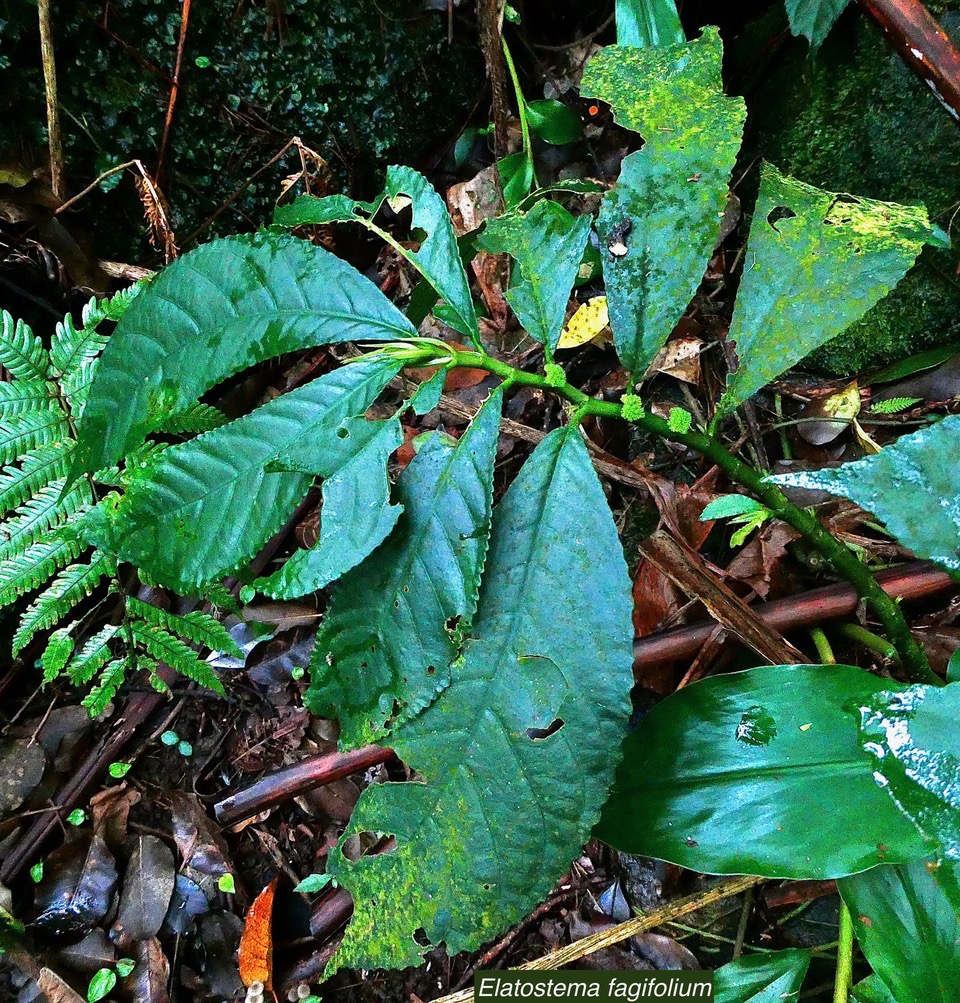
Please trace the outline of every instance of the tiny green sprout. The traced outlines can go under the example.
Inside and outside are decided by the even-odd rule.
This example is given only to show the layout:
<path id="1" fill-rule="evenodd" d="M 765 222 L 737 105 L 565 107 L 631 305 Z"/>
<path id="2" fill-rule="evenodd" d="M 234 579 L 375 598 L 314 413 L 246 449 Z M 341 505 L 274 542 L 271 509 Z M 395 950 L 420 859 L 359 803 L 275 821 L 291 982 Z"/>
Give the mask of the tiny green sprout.
<path id="1" fill-rule="evenodd" d="M 186 758 L 192 757 L 193 752 L 192 744 L 185 740 L 180 740 L 177 745 L 177 751 Z"/>
<path id="2" fill-rule="evenodd" d="M 625 394 L 621 400 L 623 420 L 630 421 L 638 421 L 645 415 L 642 399 L 638 396 L 633 394 Z"/>
<path id="3" fill-rule="evenodd" d="M 100 968 L 93 976 L 90 981 L 87 992 L 88 1003 L 97 1003 L 108 995 L 117 984 L 117 974 L 110 968 Z"/>
<path id="4" fill-rule="evenodd" d="M 684 409 L 679 407 L 672 407 L 668 416 L 668 426 L 671 431 L 676 433 L 685 434 L 690 430 L 692 423 L 692 415 Z"/>
<path id="5" fill-rule="evenodd" d="M 163 744 L 167 746 L 173 746 L 178 744 L 180 740 L 176 732 L 168 730 L 161 734 L 160 739 Z"/>
<path id="6" fill-rule="evenodd" d="M 294 889 L 295 892 L 306 893 L 312 893 L 319 892 L 329 885 L 333 887 L 337 887 L 337 881 L 331 875 L 327 874 L 314 873 L 309 875 L 298 883 Z"/>
<path id="7" fill-rule="evenodd" d="M 34 864 L 30 869 L 30 875 L 34 883 L 40 884 L 43 876 L 44 866 L 43 860 Z"/>
<path id="8" fill-rule="evenodd" d="M 116 963 L 116 968 L 121 978 L 126 978 L 133 971 L 136 966 L 135 960 L 128 958 L 120 958 Z"/>
<path id="9" fill-rule="evenodd" d="M 129 772 L 133 764 L 120 762 L 114 762 L 109 765 L 108 770 L 110 776 L 115 779 L 122 779 Z"/>
<path id="10" fill-rule="evenodd" d="M 234 876 L 228 872 L 221 875 L 218 880 L 218 889 L 226 894 L 236 894 L 236 889 Z"/>
<path id="11" fill-rule="evenodd" d="M 504 17 L 509 23 L 516 24 L 521 24 L 521 17 L 517 10 L 512 5 L 508 4 L 504 7 Z"/>
<path id="12" fill-rule="evenodd" d="M 256 589 L 250 585 L 246 585 L 241 588 L 239 595 L 241 602 L 246 603 L 251 603 L 256 596 Z"/>
<path id="13" fill-rule="evenodd" d="M 291 675 L 294 680 L 299 680 L 303 678 L 305 674 L 305 669 L 301 666 L 296 666 L 291 669 Z"/>
<path id="14" fill-rule="evenodd" d="M 551 387 L 557 388 L 565 386 L 567 382 L 566 375 L 561 366 L 552 362 L 547 362 L 544 367 L 547 385 Z"/>
<path id="15" fill-rule="evenodd" d="M 195 64 L 198 68 L 203 69 L 209 68 L 211 65 L 211 61 L 209 57 L 201 55 L 195 58 Z"/>
<path id="16" fill-rule="evenodd" d="M 86 811 L 80 808 L 75 809 L 67 816 L 66 821 L 70 824 L 76 826 L 81 826 L 86 819 Z"/>

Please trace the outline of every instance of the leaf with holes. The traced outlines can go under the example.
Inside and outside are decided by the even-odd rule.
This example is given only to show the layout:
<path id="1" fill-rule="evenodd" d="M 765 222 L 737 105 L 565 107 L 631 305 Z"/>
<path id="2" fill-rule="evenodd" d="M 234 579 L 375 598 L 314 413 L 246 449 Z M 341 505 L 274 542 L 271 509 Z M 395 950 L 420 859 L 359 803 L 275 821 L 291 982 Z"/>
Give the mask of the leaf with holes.
<path id="1" fill-rule="evenodd" d="M 483 407 L 455 447 L 439 434 L 429 438 L 398 480 L 397 493 L 405 511 L 388 542 L 337 584 L 318 636 L 311 664 L 311 686 L 304 700 L 315 714 L 339 717 L 344 746 L 359 746 L 379 737 L 428 705 L 450 681 L 451 664 L 475 611 L 489 533 L 493 485 L 493 466 L 497 448 L 502 395 L 498 390 Z"/>
<path id="2" fill-rule="evenodd" d="M 218 382 L 254 364 L 280 354 L 335 342 L 407 339 L 417 334 L 409 322 L 370 281 L 336 256 L 309 243 L 284 234 L 263 232 L 213 241 L 177 259 L 137 296 L 119 323 L 100 360 L 79 427 L 80 462 L 84 470 L 93 471 L 111 466 L 172 414 L 181 413 Z"/>
<path id="3" fill-rule="evenodd" d="M 951 1000 L 960 981 L 960 888 L 955 863 L 922 860 L 898 866 L 879 867 L 839 882 L 839 890 L 852 915 L 857 940 L 871 966 L 897 1003 L 928 1003 L 932 1000 Z"/>
<path id="4" fill-rule="evenodd" d="M 859 706 L 889 688 L 889 683 L 850 666 L 789 665 L 765 667 L 714 677 L 684 688 L 658 705 L 628 738 L 612 795 L 606 806 L 596 834 L 619 849 L 663 859 L 706 872 L 821 879 L 849 874 L 883 862 L 910 860 L 927 851 L 923 838 L 874 779 L 875 765 L 863 747 L 859 727 Z M 744 839 L 743 818 L 750 818 L 750 839 Z"/>
<path id="5" fill-rule="evenodd" d="M 953 460 L 960 448 L 960 416 L 949 416 L 933 426 L 900 438 L 877 454 L 833 468 L 779 475 L 769 478 L 776 483 L 825 491 L 848 498 L 884 521 L 891 534 L 919 557 L 931 559 L 953 570 L 960 569 L 960 467 Z"/>
<path id="6" fill-rule="evenodd" d="M 744 260 L 744 269 L 729 335 L 740 361 L 718 406 L 722 412 L 736 407 L 777 376 L 852 325 L 900 281 L 933 233 L 924 208 L 870 200 L 824 191 L 780 174 L 771 164 L 762 165 L 761 185 Z"/>
<path id="7" fill-rule="evenodd" d="M 544 199 L 526 213 L 513 213 L 489 220 L 478 242 L 478 249 L 492 254 L 507 253 L 515 259 L 517 266 L 506 299 L 527 333 L 546 346 L 549 356 L 556 347 L 564 321 L 567 301 L 577 275 L 591 227 L 590 216 L 574 217 L 559 204 Z"/>
<path id="8" fill-rule="evenodd" d="M 609 47 L 600 51 L 585 68 L 582 95 L 610 102 L 617 122 L 643 135 L 645 146 L 625 159 L 618 182 L 604 200 L 598 221 L 609 315 L 617 350 L 627 370 L 641 377 L 682 316 L 699 285 L 719 235 L 730 176 L 740 144 L 745 115 L 743 99 L 724 96 L 721 77 L 722 45 L 716 28 L 706 28 L 700 40 L 656 48 Z"/>
<path id="9" fill-rule="evenodd" d="M 443 200 L 423 176 L 409 167 L 392 166 L 387 169 L 384 192 L 371 203 L 359 202 L 342 195 L 324 197 L 300 196 L 289 205 L 279 207 L 274 214 L 274 224 L 290 227 L 338 222 L 357 222 L 365 225 L 381 236 L 387 236 L 373 221 L 385 202 L 397 213 L 409 204 L 412 210 L 411 230 L 425 233 L 418 250 L 414 251 L 387 237 L 394 249 L 413 265 L 446 303 L 452 327 L 479 343 L 479 328 L 466 274 L 460 256 L 451 220 Z"/>
<path id="10" fill-rule="evenodd" d="M 471 950 L 519 920 L 554 886 L 588 835 L 607 793 L 619 743 L 626 728 L 632 679 L 630 585 L 614 523 L 578 429 L 570 426 L 551 432 L 530 457 L 496 510 L 478 607 L 461 659 L 455 660 L 444 696 L 392 733 L 390 741 L 400 757 L 422 776 L 420 783 L 373 785 L 363 792 L 345 837 L 368 830 L 396 837 L 393 852 L 350 860 L 344 843 L 331 852 L 328 870 L 353 896 L 355 913 L 331 966 L 375 968 L 417 965 L 430 944 L 445 942 L 450 953 Z"/>
<path id="11" fill-rule="evenodd" d="M 312 476 L 298 472 L 271 472 L 271 466 L 284 452 L 298 453 L 308 448 L 325 450 L 327 466 L 317 471 L 327 476 L 352 457 L 352 441 L 337 434 L 345 421 L 364 412 L 399 369 L 399 365 L 383 358 L 372 358 L 345 366 L 266 404 L 247 416 L 165 451 L 149 471 L 149 477 L 134 480 L 119 506 L 120 554 L 164 584 L 188 592 L 232 570 L 257 551 L 280 528 L 310 487 Z"/>

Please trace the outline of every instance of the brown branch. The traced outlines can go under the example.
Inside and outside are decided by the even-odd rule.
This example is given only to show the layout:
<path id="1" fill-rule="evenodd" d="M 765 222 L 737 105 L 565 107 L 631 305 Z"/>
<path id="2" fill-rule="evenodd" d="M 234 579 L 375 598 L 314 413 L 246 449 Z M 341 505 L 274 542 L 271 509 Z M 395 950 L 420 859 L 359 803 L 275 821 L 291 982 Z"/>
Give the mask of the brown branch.
<path id="1" fill-rule="evenodd" d="M 175 63 L 164 127 L 154 178 L 159 186 L 171 132 L 180 83 L 180 77 L 182 62 L 189 22 L 191 0 L 182 0 L 181 22 L 176 54 Z"/>
<path id="2" fill-rule="evenodd" d="M 960 121 L 960 52 L 920 0 L 859 0 L 860 5 L 876 22 L 886 35 L 905 63 L 924 80 L 947 110 L 956 120 Z"/>
<path id="3" fill-rule="evenodd" d="M 782 634 L 801 628 L 854 614 L 860 603 L 857 593 L 848 584 L 838 584 L 812 590 L 799 595 L 751 607 L 768 626 Z M 665 661 L 681 661 L 695 657 L 717 627 L 713 620 L 636 639 L 634 643 L 634 672 L 639 679 L 649 668 Z M 895 599 L 914 600 L 957 590 L 960 586 L 948 574 L 929 562 L 917 561 L 876 573 L 877 582 L 886 593 Z"/>
<path id="4" fill-rule="evenodd" d="M 59 112 L 55 58 L 51 18 L 50 0 L 37 0 L 46 103 L 51 182 L 52 191 L 57 200 L 62 200 L 65 195 L 64 162 Z"/>
<path id="5" fill-rule="evenodd" d="M 477 13 L 479 25 L 480 46 L 484 57 L 492 91 L 492 118 L 494 129 L 494 153 L 498 160 L 504 158 L 509 152 L 509 138 L 508 133 L 510 114 L 507 96 L 507 73 L 501 45 L 501 26 L 504 4 L 503 0 L 479 0 Z"/>

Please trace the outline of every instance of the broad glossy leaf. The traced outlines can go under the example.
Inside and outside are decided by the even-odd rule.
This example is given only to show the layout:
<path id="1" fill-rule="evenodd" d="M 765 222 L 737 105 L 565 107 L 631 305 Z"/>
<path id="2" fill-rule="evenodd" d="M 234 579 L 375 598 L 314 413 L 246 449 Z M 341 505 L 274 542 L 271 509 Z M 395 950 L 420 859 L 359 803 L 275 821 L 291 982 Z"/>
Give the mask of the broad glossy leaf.
<path id="1" fill-rule="evenodd" d="M 881 866 L 839 882 L 839 890 L 851 913 L 858 942 L 872 968 L 897 1003 L 948 1003 L 956 998 L 960 977 L 960 898 L 955 864 L 922 861 L 896 866 Z"/>
<path id="2" fill-rule="evenodd" d="M 677 12 L 675 0 L 616 0 L 615 6 L 617 46 L 662 46 L 682 43 L 687 41 Z"/>
<path id="3" fill-rule="evenodd" d="M 862 743 L 873 759 L 877 779 L 898 806 L 928 838 L 937 841 L 946 857 L 960 861 L 960 730 L 956 727 L 960 714 L 960 684 L 953 683 L 943 688 L 918 685 L 902 690 L 891 688 L 874 694 L 861 703 Z"/>
<path id="4" fill-rule="evenodd" d="M 384 546 L 337 584 L 317 639 L 311 666 L 311 686 L 304 701 L 313 713 L 340 718 L 342 744 L 356 747 L 376 739 L 425 708 L 450 681 L 451 664 L 475 611 L 488 539 L 492 506 L 493 468 L 498 439 L 502 394 L 497 391 L 480 411 L 455 447 L 438 435 L 429 438 L 398 480 L 397 495 L 405 510 L 394 533 Z"/>
<path id="5" fill-rule="evenodd" d="M 478 242 L 478 249 L 494 254 L 506 253 L 514 257 L 519 274 L 514 274 L 506 298 L 526 331 L 545 346 L 551 354 L 556 347 L 564 321 L 567 302 L 576 277 L 591 227 L 589 216 L 574 217 L 558 203 L 542 200 L 526 213 L 513 213 L 489 220 Z"/>
<path id="6" fill-rule="evenodd" d="M 355 451 L 348 460 L 326 477 L 322 486 L 323 503 L 319 538 L 313 547 L 296 551 L 275 574 L 254 583 L 258 590 L 275 598 L 294 598 L 319 590 L 357 565 L 385 540 L 396 524 L 402 507 L 390 504 L 390 483 L 387 474 L 387 459 L 403 442 L 403 432 L 397 417 L 380 422 L 355 417 L 342 426 L 354 440 L 351 445 Z M 288 468 L 317 472 L 302 464 L 301 458 L 286 455 L 278 462 Z"/>
<path id="7" fill-rule="evenodd" d="M 352 439 L 338 435 L 347 419 L 364 413 L 400 367 L 385 359 L 369 359 L 345 366 L 268 403 L 232 423 L 165 450 L 144 479 L 134 480 L 119 506 L 120 556 L 144 569 L 159 582 L 188 591 L 237 567 L 255 552 L 281 527 L 310 487 L 312 476 L 298 472 L 272 472 L 270 468 L 283 453 L 305 453 L 307 449 L 322 450 L 329 466 L 317 471 L 327 477 L 353 456 Z"/>
<path id="8" fill-rule="evenodd" d="M 960 569 L 960 465 L 954 460 L 960 450 L 960 416 L 950 416 L 930 427 L 900 438 L 874 455 L 833 468 L 779 475 L 769 479 L 781 484 L 824 490 L 850 499 L 883 520 L 892 534 L 919 557 L 928 558 L 954 570 Z"/>
<path id="9" fill-rule="evenodd" d="M 714 1003 L 781 1003 L 785 1000 L 793 1000 L 799 992 L 810 963 L 810 954 L 801 950 L 790 949 L 743 957 L 714 971 Z"/>
<path id="10" fill-rule="evenodd" d="M 180 257 L 139 294 L 122 318 L 101 357 L 80 424 L 79 439 L 83 468 L 91 471 L 109 467 L 172 414 L 183 412 L 216 383 L 258 362 L 283 353 L 335 342 L 396 340 L 415 336 L 416 330 L 370 281 L 331 253 L 287 234 L 263 233 L 216 240 Z"/>
<path id="11" fill-rule="evenodd" d="M 570 107 L 555 99 L 543 99 L 531 102 L 526 107 L 527 118 L 531 129 L 545 141 L 552 144 L 561 145 L 573 142 L 582 135 L 582 123 L 578 115 Z"/>
<path id="12" fill-rule="evenodd" d="M 719 407 L 724 412 L 736 407 L 777 376 L 854 323 L 897 284 L 911 266 L 932 232 L 925 208 L 870 200 L 825 191 L 780 174 L 771 164 L 761 166 L 761 185 L 744 261 L 744 270 L 728 338 L 735 343 L 740 366 L 730 379 Z"/>
<path id="13" fill-rule="evenodd" d="M 694 42 L 657 48 L 605 47 L 589 62 L 583 75 L 582 94 L 609 102 L 618 123 L 643 135 L 645 146 L 624 160 L 620 179 L 604 200 L 598 222 L 610 319 L 617 351 L 628 370 L 640 377 L 668 338 L 696 292 L 718 237 L 731 173 L 740 144 L 745 114 L 743 99 L 724 96 L 721 76 L 722 46 L 717 29 L 710 27 Z"/>
<path id="14" fill-rule="evenodd" d="M 395 247 L 424 277 L 448 305 L 455 319 L 455 328 L 475 341 L 479 339 L 478 323 L 466 274 L 462 263 L 451 220 L 443 199 L 423 176 L 410 167 L 390 166 L 387 171 L 384 191 L 374 202 L 364 203 L 339 195 L 325 197 L 301 196 L 288 205 L 278 207 L 274 216 L 275 224 L 289 227 L 337 222 L 358 222 L 381 231 L 371 224 L 385 200 L 398 213 L 408 203 L 412 209 L 412 230 L 426 233 L 417 251 L 399 246 Z"/>
<path id="15" fill-rule="evenodd" d="M 810 42 L 812 49 L 817 49 L 824 40 L 840 15 L 848 4 L 849 0 L 784 0 L 792 34 L 805 36 Z"/>
<path id="16" fill-rule="evenodd" d="M 850 998 L 857 1003 L 898 1003 L 894 996 L 877 975 L 871 975 L 853 987 Z"/>
<path id="17" fill-rule="evenodd" d="M 629 711 L 628 693 L 632 683 L 629 581 L 612 517 L 578 429 L 569 427 L 551 432 L 530 457 L 497 509 L 478 608 L 462 658 L 454 663 L 448 689 L 418 717 L 394 731 L 390 741 L 400 757 L 421 774 L 421 782 L 374 785 L 363 792 L 346 834 L 375 830 L 396 836 L 395 851 L 350 862 L 339 848 L 331 852 L 328 870 L 353 896 L 355 911 L 332 967 L 401 967 L 419 963 L 428 943 L 445 942 L 452 953 L 477 947 L 523 917 L 557 881 L 587 836 L 606 796 Z"/>
<path id="18" fill-rule="evenodd" d="M 874 779 L 875 764 L 863 749 L 859 730 L 860 706 L 890 686 L 888 682 L 849 666 L 798 665 L 765 667 L 711 678 L 687 687 L 659 704 L 627 739 L 613 792 L 595 834 L 620 849 L 665 859 L 699 871 L 818 879 L 849 874 L 882 862 L 910 860 L 926 852 L 923 839 Z"/>

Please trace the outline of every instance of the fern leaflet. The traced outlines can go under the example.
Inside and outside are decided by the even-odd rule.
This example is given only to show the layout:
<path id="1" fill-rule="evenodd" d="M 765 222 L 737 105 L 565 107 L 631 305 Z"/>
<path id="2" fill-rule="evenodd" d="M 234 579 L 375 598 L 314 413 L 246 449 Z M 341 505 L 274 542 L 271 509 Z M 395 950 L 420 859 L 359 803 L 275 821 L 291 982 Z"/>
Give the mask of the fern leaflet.
<path id="1" fill-rule="evenodd" d="M 69 442 L 60 442 L 38 448 L 23 456 L 19 467 L 7 467 L 0 471 L 0 515 L 4 515 L 22 504 L 29 498 L 55 480 L 65 477 L 68 472 L 73 444 Z"/>
<path id="2" fill-rule="evenodd" d="M 117 626 L 109 625 L 88 639 L 66 667 L 66 673 L 75 685 L 82 685 L 88 683 L 113 657 L 110 643 L 121 629 Z"/>
<path id="3" fill-rule="evenodd" d="M 242 657 L 242 652 L 220 622 L 208 614 L 198 611 L 193 611 L 184 615 L 174 614 L 133 597 L 127 599 L 127 608 L 129 613 L 156 626 L 193 643 L 211 650 L 231 654 L 237 657 Z"/>
<path id="4" fill-rule="evenodd" d="M 81 542 L 67 536 L 59 536 L 32 544 L 20 553 L 0 561 L 0 607 L 8 605 L 24 594 L 37 588 L 72 561 L 76 560 L 86 547 Z"/>
<path id="5" fill-rule="evenodd" d="M 64 494 L 65 480 L 60 479 L 42 488 L 11 516 L 0 523 L 0 559 L 13 557 L 40 539 L 48 530 L 61 524 L 70 516 L 92 501 L 91 487 L 84 481 L 77 483 Z"/>
<path id="6" fill-rule="evenodd" d="M 40 410 L 28 412 L 17 416 L 13 419 L 0 420 L 0 463 L 5 464 L 12 462 L 35 448 L 68 438 L 70 433 L 65 414 L 58 406 L 48 406 Z"/>
<path id="7" fill-rule="evenodd" d="M 200 660 L 196 652 L 180 638 L 166 630 L 148 622 L 135 620 L 130 625 L 133 636 L 147 651 L 150 655 L 201 685 L 222 695 L 224 691 L 222 683 L 210 666 Z"/>
<path id="8" fill-rule="evenodd" d="M 0 331 L 0 363 L 18 378 L 46 380 L 48 375 L 50 361 L 49 357 L 40 340 L 23 321 L 15 321 L 7 311 L 2 311 L 2 331 Z"/>

